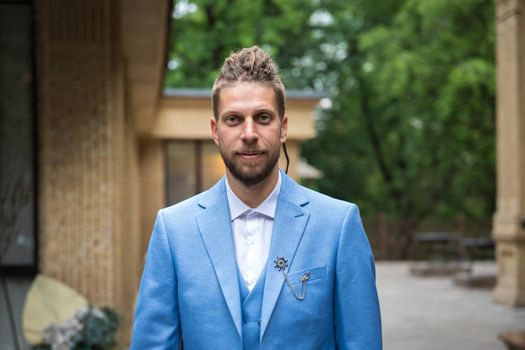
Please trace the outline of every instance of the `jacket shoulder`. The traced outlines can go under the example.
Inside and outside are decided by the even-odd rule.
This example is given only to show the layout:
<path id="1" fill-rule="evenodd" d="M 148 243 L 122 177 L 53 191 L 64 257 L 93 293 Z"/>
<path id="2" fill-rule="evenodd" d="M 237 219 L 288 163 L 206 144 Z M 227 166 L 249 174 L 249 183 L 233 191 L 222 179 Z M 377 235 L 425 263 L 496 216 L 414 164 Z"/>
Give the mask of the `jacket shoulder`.
<path id="1" fill-rule="evenodd" d="M 305 187 L 301 185 L 297 184 L 298 188 L 308 200 L 308 205 L 311 207 L 323 207 L 329 210 L 334 210 L 334 209 L 346 211 L 350 208 L 357 208 L 357 205 L 354 203 L 332 197 L 327 195 Z"/>
<path id="2" fill-rule="evenodd" d="M 204 208 L 223 198 L 226 198 L 224 185 L 222 180 L 211 188 L 196 195 L 177 203 L 161 209 L 159 213 L 163 215 L 172 217 L 175 216 L 180 217 L 181 215 L 188 216 L 192 216 L 200 212 Z"/>

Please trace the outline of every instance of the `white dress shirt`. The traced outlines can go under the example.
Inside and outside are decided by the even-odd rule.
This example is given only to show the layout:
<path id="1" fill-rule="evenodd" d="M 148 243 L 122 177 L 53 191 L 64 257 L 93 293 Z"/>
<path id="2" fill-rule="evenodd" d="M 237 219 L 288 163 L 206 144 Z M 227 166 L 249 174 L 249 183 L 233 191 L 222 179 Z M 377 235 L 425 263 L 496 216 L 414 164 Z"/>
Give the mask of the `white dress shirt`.
<path id="1" fill-rule="evenodd" d="M 231 189 L 226 178 L 227 197 L 229 205 L 236 261 L 241 274 L 250 292 L 255 285 L 260 274 L 267 262 L 271 243 L 274 217 L 281 184 L 281 175 L 279 171 L 278 182 L 273 190 L 263 202 L 256 208 L 251 208 L 239 199 Z"/>

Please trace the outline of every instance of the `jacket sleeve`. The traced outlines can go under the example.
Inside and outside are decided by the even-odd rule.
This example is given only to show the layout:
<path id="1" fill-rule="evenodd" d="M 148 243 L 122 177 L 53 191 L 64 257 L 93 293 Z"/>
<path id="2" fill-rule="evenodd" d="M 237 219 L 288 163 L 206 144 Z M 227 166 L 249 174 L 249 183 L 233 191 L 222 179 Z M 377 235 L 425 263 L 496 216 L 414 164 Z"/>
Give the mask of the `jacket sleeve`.
<path id="1" fill-rule="evenodd" d="M 154 226 L 147 252 L 145 267 L 140 285 L 135 312 L 131 350 L 143 350 L 180 349 L 181 337 L 179 313 L 177 295 L 177 279 L 174 262 L 171 251 L 162 211 L 159 211 Z"/>
<path id="2" fill-rule="evenodd" d="M 357 206 L 351 204 L 347 211 L 343 224 L 338 248 L 334 296 L 335 333 L 337 349 L 342 350 L 377 350 L 382 349 L 382 340 L 380 310 L 375 281 L 375 269 L 373 255 L 362 224 Z"/>

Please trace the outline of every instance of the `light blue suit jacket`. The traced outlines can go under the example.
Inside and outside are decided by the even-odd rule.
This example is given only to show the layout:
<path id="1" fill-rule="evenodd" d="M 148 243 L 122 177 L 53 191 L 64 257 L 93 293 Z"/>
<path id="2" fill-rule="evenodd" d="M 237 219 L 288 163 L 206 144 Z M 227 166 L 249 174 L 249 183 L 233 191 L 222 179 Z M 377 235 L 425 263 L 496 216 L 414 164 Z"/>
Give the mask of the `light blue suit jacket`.
<path id="1" fill-rule="evenodd" d="M 369 243 L 364 232 L 357 207 L 353 204 L 337 200 L 307 189 L 299 185 L 282 173 L 282 183 L 275 215 L 273 236 L 266 271 L 260 329 L 261 348 L 267 350 L 310 349 L 315 350 L 332 349 L 374 350 L 382 348 L 380 310 L 376 291 L 374 262 Z M 158 349 L 179 349 L 183 337 L 185 350 L 231 350 L 242 349 L 242 314 L 239 284 L 224 177 L 211 189 L 185 201 L 159 211 L 152 234 L 137 302 L 131 350 Z M 274 268 L 274 259 L 280 255 L 288 260 L 288 276 L 293 288 L 300 292 L 300 276 L 306 271 L 310 272 L 305 299 L 300 301 L 294 297 L 281 272 Z"/>

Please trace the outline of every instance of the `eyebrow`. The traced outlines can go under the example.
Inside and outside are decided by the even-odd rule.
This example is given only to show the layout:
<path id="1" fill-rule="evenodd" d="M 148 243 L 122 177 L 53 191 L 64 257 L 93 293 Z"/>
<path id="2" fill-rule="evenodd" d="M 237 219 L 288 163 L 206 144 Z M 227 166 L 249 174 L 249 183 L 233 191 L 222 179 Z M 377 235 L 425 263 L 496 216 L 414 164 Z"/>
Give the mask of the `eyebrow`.
<path id="1" fill-rule="evenodd" d="M 264 107 L 259 107 L 261 108 L 255 108 L 253 114 L 266 113 L 274 115 L 278 115 L 278 112 L 268 108 Z M 220 117 L 221 117 L 232 114 L 238 115 L 242 116 L 244 114 L 235 109 L 231 109 L 233 110 L 227 110 L 221 114 L 220 113 Z"/>

